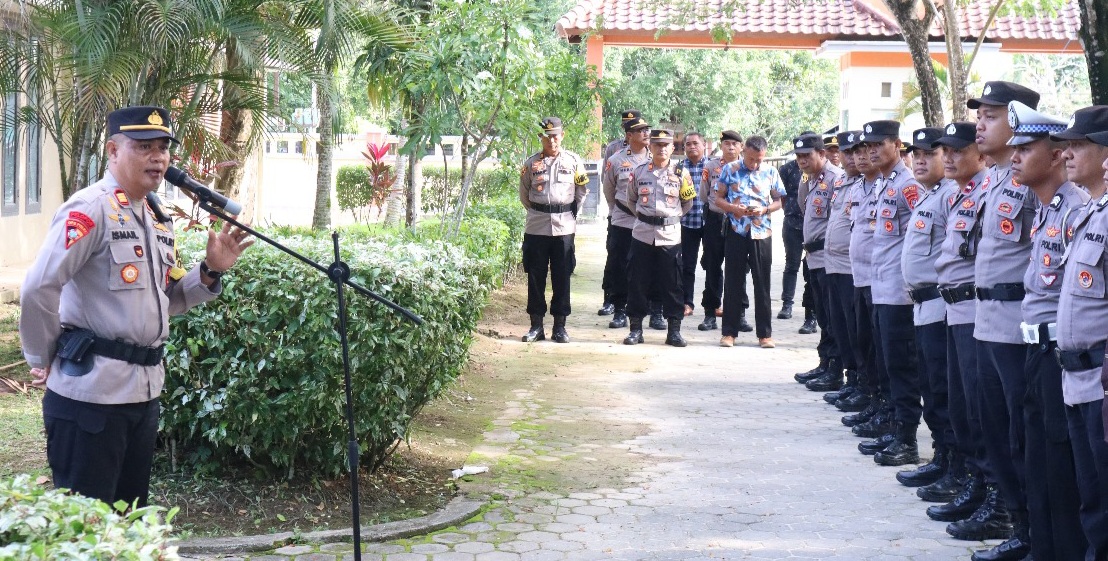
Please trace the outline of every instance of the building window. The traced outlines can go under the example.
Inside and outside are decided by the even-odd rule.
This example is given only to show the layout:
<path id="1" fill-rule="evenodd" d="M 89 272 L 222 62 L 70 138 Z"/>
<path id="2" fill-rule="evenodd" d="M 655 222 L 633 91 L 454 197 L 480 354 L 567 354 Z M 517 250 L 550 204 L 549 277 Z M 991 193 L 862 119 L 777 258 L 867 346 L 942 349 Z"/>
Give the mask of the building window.
<path id="1" fill-rule="evenodd" d="M 423 156 L 425 157 L 430 156 L 434 156 L 436 152 L 435 149 L 435 145 L 432 143 L 428 143 L 424 148 Z"/>
<path id="2" fill-rule="evenodd" d="M 25 186 L 25 214 L 35 214 L 41 212 L 41 169 L 42 131 L 41 127 L 32 123 L 28 123 L 26 131 L 26 146 L 27 152 L 26 157 Z M 38 104 L 31 95 L 30 105 Z"/>
<path id="3" fill-rule="evenodd" d="M 443 144 L 442 147 L 443 151 L 443 155 L 447 157 L 452 157 L 454 154 L 454 144 Z"/>
<path id="4" fill-rule="evenodd" d="M 4 96 L 3 115 L 0 119 L 4 122 L 0 128 L 0 180 L 2 184 L 2 200 L 0 206 L 0 215 L 6 216 L 18 214 L 19 210 L 19 204 L 17 188 L 18 150 L 18 126 L 12 120 L 16 114 L 18 102 L 18 95 L 15 91 Z"/>
<path id="5" fill-rule="evenodd" d="M 289 153 L 288 141 L 281 140 L 277 142 L 277 153 Z"/>
<path id="6" fill-rule="evenodd" d="M 882 82 L 881 87 L 881 98 L 892 98 L 892 84 L 889 82 Z"/>
<path id="7" fill-rule="evenodd" d="M 299 154 L 303 154 L 304 152 L 305 141 L 298 141 L 294 143 L 294 147 L 295 153 Z"/>

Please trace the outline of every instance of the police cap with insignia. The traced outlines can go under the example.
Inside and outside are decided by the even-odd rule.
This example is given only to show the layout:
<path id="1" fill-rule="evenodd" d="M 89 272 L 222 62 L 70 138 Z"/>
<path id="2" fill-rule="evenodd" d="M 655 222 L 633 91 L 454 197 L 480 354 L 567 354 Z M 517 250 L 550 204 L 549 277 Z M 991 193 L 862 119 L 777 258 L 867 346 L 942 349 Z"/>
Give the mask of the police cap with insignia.
<path id="1" fill-rule="evenodd" d="M 633 109 L 629 109 L 622 112 L 621 117 L 621 123 L 625 123 L 636 119 L 641 118 L 641 111 Z"/>
<path id="2" fill-rule="evenodd" d="M 943 131 L 943 135 L 932 143 L 937 146 L 943 146 L 958 149 L 963 148 L 976 142 L 976 124 L 971 122 L 966 122 L 953 122 L 948 124 Z"/>
<path id="3" fill-rule="evenodd" d="M 559 117 L 547 117 L 541 120 L 540 125 L 542 129 L 541 135 L 549 137 L 563 133 L 562 122 Z"/>
<path id="4" fill-rule="evenodd" d="M 841 132 L 836 135 L 837 140 L 840 150 L 850 150 L 856 147 L 860 142 L 859 138 L 862 134 L 860 130 L 856 130 L 852 131 L 847 131 Z"/>
<path id="5" fill-rule="evenodd" d="M 743 142 L 743 138 L 737 131 L 731 130 L 724 130 L 721 134 L 720 141 L 733 141 L 741 143 Z"/>
<path id="6" fill-rule="evenodd" d="M 1042 139 L 1048 139 L 1051 134 L 1062 132 L 1067 128 L 1067 122 L 1059 118 L 1041 113 L 1019 101 L 1013 101 L 1009 104 L 1008 117 L 1008 122 L 1012 130 L 1013 136 L 1008 140 L 1007 145 L 1016 146 L 1027 144 Z"/>
<path id="7" fill-rule="evenodd" d="M 672 144 L 674 140 L 674 135 L 672 130 L 668 129 L 652 129 L 650 133 L 650 143 L 657 143 Z"/>
<path id="8" fill-rule="evenodd" d="M 151 106 L 136 106 L 117 109 L 109 114 L 107 120 L 108 135 L 122 134 L 132 139 L 139 140 L 145 140 L 166 138 L 178 144 L 179 142 L 172 134 L 170 116 L 167 110 L 161 107 Z"/>
<path id="9" fill-rule="evenodd" d="M 840 147 L 837 136 L 833 135 L 829 136 L 823 138 L 824 146 L 829 149 L 832 148 L 839 149 Z"/>
<path id="10" fill-rule="evenodd" d="M 1096 105 L 1080 109 L 1072 115 L 1067 128 L 1060 132 L 1051 134 L 1051 138 L 1056 141 L 1077 140 L 1084 140 L 1088 134 L 1108 131 L 1108 106 L 1102 105 Z"/>
<path id="11" fill-rule="evenodd" d="M 637 117 L 631 120 L 623 122 L 623 127 L 625 132 L 628 132 L 645 129 L 649 129 L 650 127 L 646 120 L 640 117 Z"/>
<path id="12" fill-rule="evenodd" d="M 944 129 L 933 127 L 926 127 L 914 130 L 911 139 L 907 146 L 909 152 L 917 150 L 934 150 L 936 146 L 935 141 L 944 135 Z"/>
<path id="13" fill-rule="evenodd" d="M 863 134 L 860 142 L 869 143 L 877 143 L 887 139 L 899 140 L 900 122 L 893 120 L 880 120 L 867 123 L 863 126 Z"/>
<path id="14" fill-rule="evenodd" d="M 1007 107 L 1011 101 L 1018 101 L 1032 108 L 1036 108 L 1040 98 L 1040 94 L 1026 87 L 1011 82 L 1001 81 L 986 82 L 981 96 L 967 100 L 967 108 L 976 109 L 983 105 Z"/>
<path id="15" fill-rule="evenodd" d="M 812 133 L 810 134 L 803 134 L 793 140 L 794 149 L 788 153 L 803 154 L 810 153 L 819 150 L 825 150 L 825 146 L 821 135 Z"/>

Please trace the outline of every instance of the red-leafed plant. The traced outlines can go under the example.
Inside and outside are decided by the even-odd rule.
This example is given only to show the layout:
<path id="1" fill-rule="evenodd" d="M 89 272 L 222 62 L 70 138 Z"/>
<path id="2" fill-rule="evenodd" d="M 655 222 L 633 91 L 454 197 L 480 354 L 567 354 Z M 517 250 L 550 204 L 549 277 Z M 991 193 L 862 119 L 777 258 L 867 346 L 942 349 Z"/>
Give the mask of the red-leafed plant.
<path id="1" fill-rule="evenodd" d="M 383 161 L 389 150 L 389 143 L 379 145 L 372 143 L 367 143 L 367 151 L 361 153 L 368 161 L 366 165 L 369 177 L 370 203 L 377 208 L 379 216 L 383 210 L 383 206 L 391 194 L 395 191 L 394 186 L 397 180 L 397 176 L 394 167 Z"/>

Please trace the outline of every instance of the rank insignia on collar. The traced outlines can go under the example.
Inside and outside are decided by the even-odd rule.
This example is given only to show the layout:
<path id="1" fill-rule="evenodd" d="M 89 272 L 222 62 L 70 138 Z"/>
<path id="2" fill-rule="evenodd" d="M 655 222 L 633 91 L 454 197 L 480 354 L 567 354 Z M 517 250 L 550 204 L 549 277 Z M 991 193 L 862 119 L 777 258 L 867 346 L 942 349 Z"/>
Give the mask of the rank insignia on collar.
<path id="1" fill-rule="evenodd" d="M 1012 186 L 1018 188 L 1023 186 L 1019 183 L 1013 178 L 1012 177 L 1011 182 Z"/>
<path id="2" fill-rule="evenodd" d="M 130 205 L 129 199 L 126 194 L 122 189 L 116 189 L 114 192 L 114 198 L 121 206 L 126 207 Z"/>
<path id="3" fill-rule="evenodd" d="M 991 179 L 989 176 L 985 176 L 985 177 L 981 185 L 981 189 L 984 190 L 988 187 L 991 181 Z"/>
<path id="4" fill-rule="evenodd" d="M 1050 207 L 1054 209 L 1058 209 L 1061 204 L 1063 199 L 1060 194 L 1055 194 L 1051 201 Z"/>

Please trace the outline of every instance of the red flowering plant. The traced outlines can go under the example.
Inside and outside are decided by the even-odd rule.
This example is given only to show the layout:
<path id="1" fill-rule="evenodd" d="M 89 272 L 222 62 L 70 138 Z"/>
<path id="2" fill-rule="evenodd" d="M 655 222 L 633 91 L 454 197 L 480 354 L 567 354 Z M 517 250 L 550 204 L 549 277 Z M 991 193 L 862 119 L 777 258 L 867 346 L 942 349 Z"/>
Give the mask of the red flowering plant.
<path id="1" fill-rule="evenodd" d="M 369 200 L 371 205 L 376 207 L 379 215 L 383 210 L 383 206 L 391 194 L 395 191 L 394 186 L 397 180 L 397 176 L 393 166 L 385 163 L 384 158 L 388 153 L 390 145 L 386 143 L 379 145 L 371 142 L 367 144 L 367 150 L 361 153 L 367 160 L 367 166 L 370 195 Z"/>

